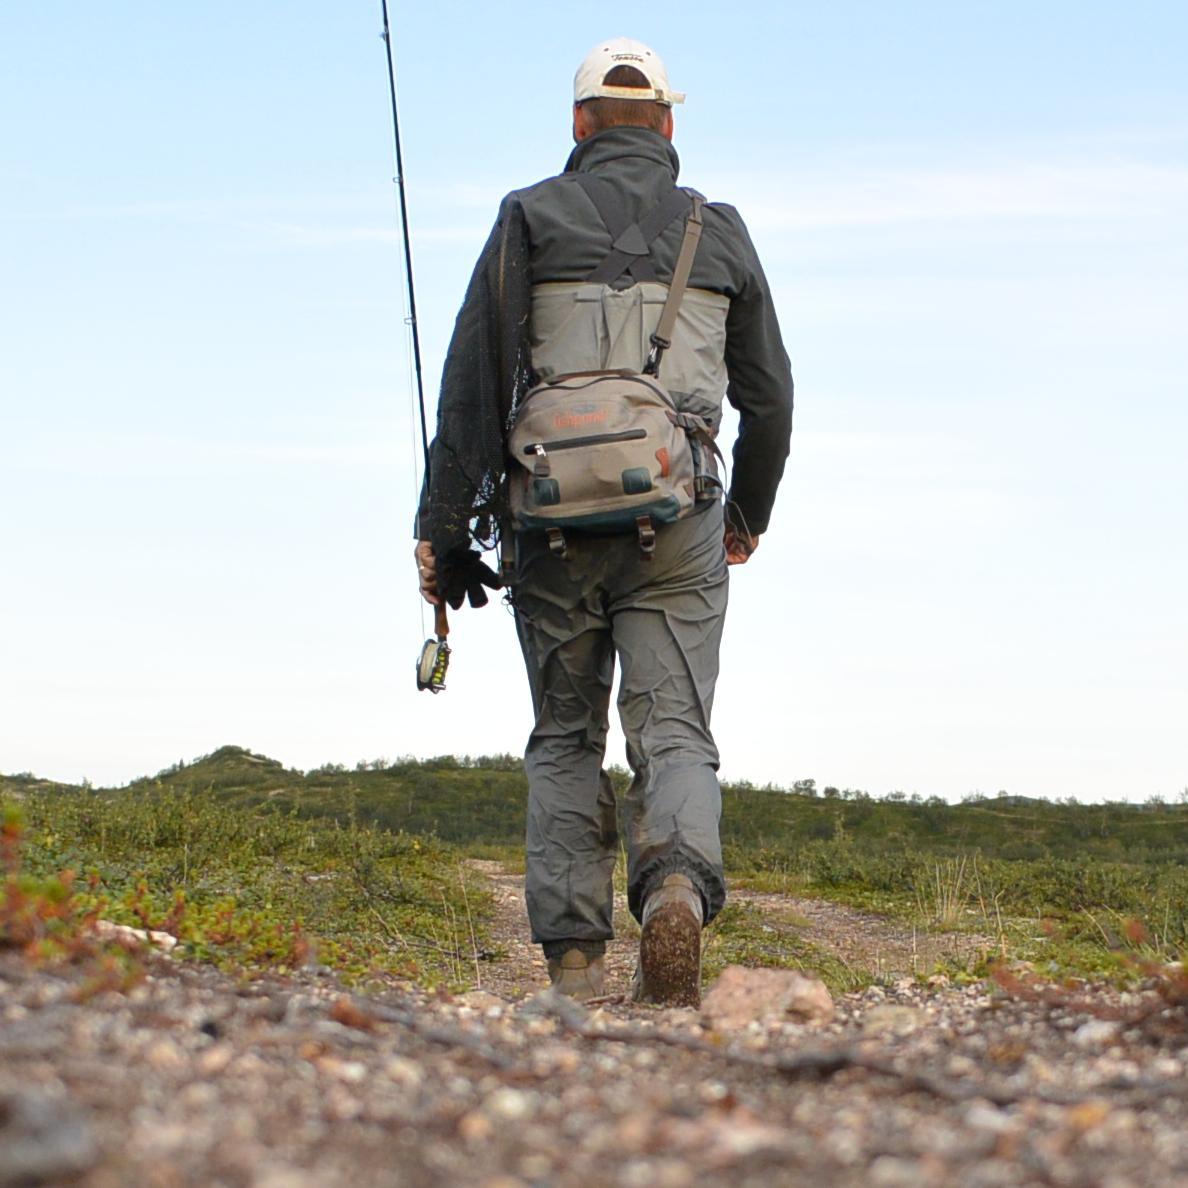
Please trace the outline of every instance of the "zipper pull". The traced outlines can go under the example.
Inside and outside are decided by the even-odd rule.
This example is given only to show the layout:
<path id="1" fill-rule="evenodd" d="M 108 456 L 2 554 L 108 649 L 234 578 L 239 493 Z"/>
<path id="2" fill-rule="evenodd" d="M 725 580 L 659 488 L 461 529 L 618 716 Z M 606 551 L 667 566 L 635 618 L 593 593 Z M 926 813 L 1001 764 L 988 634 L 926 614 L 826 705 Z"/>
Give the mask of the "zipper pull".
<path id="1" fill-rule="evenodd" d="M 547 454 L 543 442 L 535 442 L 532 447 L 536 460 L 533 469 L 534 477 L 545 478 L 550 476 L 551 470 Z"/>

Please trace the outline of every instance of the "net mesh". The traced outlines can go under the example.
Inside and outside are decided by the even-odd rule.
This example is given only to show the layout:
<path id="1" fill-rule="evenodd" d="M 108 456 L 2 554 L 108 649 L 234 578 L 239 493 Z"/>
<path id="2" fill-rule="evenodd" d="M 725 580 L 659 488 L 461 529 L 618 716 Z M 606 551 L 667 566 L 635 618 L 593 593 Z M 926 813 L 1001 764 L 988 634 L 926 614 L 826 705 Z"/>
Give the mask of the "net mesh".
<path id="1" fill-rule="evenodd" d="M 529 333 L 531 302 L 528 232 L 522 207 L 512 194 L 502 204 L 498 218 L 473 272 L 453 333 L 442 376 L 436 436 L 431 447 L 427 510 L 429 535 L 439 566 L 439 578 L 447 582 L 449 568 L 461 562 L 474 542 L 483 548 L 495 547 L 507 513 L 505 478 L 505 437 L 519 400 L 533 383 Z"/>

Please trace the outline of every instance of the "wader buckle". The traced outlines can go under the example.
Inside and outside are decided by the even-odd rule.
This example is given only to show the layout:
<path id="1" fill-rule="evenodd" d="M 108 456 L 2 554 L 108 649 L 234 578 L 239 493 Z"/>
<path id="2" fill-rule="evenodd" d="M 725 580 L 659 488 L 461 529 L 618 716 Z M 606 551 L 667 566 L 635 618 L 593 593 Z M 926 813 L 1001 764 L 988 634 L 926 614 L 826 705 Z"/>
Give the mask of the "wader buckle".
<path id="1" fill-rule="evenodd" d="M 565 540 L 561 530 L 555 527 L 548 527 L 546 533 L 550 552 L 560 560 L 567 560 L 568 552 Z"/>
<path id="2" fill-rule="evenodd" d="M 656 534 L 649 515 L 642 515 L 636 518 L 637 531 L 641 556 L 646 560 L 652 560 L 655 552 L 655 546 Z"/>
<path id="3" fill-rule="evenodd" d="M 658 334 L 653 334 L 650 339 L 650 349 L 642 371 L 644 375 L 657 376 L 662 355 L 671 345 L 671 340 L 662 337 Z"/>

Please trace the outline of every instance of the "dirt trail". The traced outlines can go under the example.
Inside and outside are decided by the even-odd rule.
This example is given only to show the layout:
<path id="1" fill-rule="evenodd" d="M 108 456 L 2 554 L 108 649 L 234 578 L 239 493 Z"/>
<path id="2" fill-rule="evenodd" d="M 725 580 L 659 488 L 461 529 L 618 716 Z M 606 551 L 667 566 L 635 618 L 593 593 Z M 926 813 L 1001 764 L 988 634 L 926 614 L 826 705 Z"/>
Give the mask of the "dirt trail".
<path id="1" fill-rule="evenodd" d="M 930 973 L 942 958 L 952 958 L 962 963 L 971 955 L 991 948 L 992 938 L 969 932 L 922 929 L 832 901 L 744 889 L 732 889 L 731 900 L 760 909 L 766 924 L 775 930 L 793 932 L 820 949 L 833 954 L 855 970 L 870 974 L 878 982 Z"/>
<path id="2" fill-rule="evenodd" d="M 847 967 L 881 982 L 930 973 L 942 957 L 964 958 L 993 944 L 989 938 L 967 933 L 925 931 L 830 901 L 732 888 L 729 902 L 757 909 L 762 915 L 762 929 L 771 932 L 777 945 L 781 935 L 798 938 L 840 959 Z M 523 892 L 523 875 L 507 871 L 499 862 L 472 859 L 467 864 L 485 879 L 495 900 L 491 934 L 501 956 L 478 967 L 484 988 L 513 1000 L 538 991 L 547 984 L 547 970 L 538 945 L 531 944 Z M 615 941 L 609 945 L 607 954 L 608 992 L 617 995 L 624 993 L 634 970 L 639 930 L 627 910 L 624 894 L 615 894 Z"/>

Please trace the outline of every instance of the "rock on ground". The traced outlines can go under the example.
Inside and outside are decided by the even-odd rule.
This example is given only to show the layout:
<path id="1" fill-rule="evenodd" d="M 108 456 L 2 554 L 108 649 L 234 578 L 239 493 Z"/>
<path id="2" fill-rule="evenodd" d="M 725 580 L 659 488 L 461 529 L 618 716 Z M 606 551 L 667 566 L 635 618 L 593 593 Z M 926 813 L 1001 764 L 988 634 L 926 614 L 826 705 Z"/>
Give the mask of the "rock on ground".
<path id="1" fill-rule="evenodd" d="M 718 1031 L 733 1031 L 755 1022 L 791 1022 L 824 1023 L 833 1017 L 834 1009 L 831 994 L 820 979 L 791 970 L 750 968 L 733 965 L 726 967 L 701 1002 L 701 1017 L 707 1026 Z"/>

